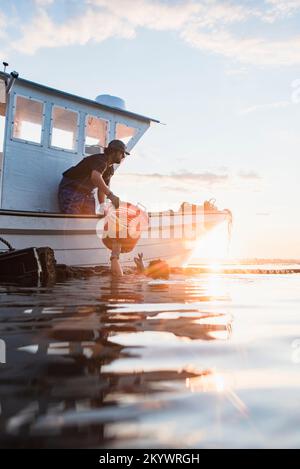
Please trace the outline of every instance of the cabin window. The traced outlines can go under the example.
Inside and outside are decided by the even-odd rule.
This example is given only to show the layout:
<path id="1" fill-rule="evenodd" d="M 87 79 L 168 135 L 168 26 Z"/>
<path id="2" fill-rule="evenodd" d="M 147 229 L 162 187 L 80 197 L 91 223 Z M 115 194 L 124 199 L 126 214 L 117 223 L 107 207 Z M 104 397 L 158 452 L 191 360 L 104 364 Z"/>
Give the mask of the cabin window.
<path id="1" fill-rule="evenodd" d="M 92 153 L 98 150 L 99 151 L 103 149 L 103 148 L 107 146 L 107 142 L 108 128 L 109 123 L 108 121 L 91 115 L 87 115 L 86 120 L 85 146 L 85 153 Z"/>
<path id="2" fill-rule="evenodd" d="M 75 152 L 77 149 L 78 127 L 78 113 L 62 107 L 57 106 L 53 106 L 52 111 L 52 121 L 51 142 L 51 146 L 59 149 L 71 151 Z"/>
<path id="3" fill-rule="evenodd" d="M 129 142 L 135 135 L 138 129 L 130 127 L 124 124 L 118 123 L 116 125 L 116 137 L 114 138 L 121 140 L 127 145 Z"/>
<path id="4" fill-rule="evenodd" d="M 22 140 L 37 144 L 41 144 L 42 135 L 43 119 L 43 111 L 44 107 L 43 102 L 21 96 L 16 96 L 15 103 L 14 113 L 13 130 L 13 138 Z"/>
<path id="5" fill-rule="evenodd" d="M 0 170 L 1 168 L 1 160 L 2 162 L 1 153 L 3 152 L 4 142 L 5 125 L 6 105 L 6 88 L 4 80 L 0 80 L 0 161 Z"/>

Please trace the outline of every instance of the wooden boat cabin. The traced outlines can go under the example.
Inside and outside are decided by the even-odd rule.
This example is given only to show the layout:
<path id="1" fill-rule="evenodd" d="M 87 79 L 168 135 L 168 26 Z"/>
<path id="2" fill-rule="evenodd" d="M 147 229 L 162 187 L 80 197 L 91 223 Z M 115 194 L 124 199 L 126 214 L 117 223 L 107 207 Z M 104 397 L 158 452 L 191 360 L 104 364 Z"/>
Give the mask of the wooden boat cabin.
<path id="1" fill-rule="evenodd" d="M 71 166 L 76 164 L 86 155 L 98 152 L 106 146 L 110 140 L 117 138 L 123 140 L 130 151 L 141 138 L 152 122 L 159 122 L 153 119 L 127 111 L 123 100 L 109 95 L 100 95 L 93 101 L 41 85 L 0 71 L 0 158 L 1 178 L 0 209 L 36 212 L 58 212 L 57 191 L 63 172 Z"/>

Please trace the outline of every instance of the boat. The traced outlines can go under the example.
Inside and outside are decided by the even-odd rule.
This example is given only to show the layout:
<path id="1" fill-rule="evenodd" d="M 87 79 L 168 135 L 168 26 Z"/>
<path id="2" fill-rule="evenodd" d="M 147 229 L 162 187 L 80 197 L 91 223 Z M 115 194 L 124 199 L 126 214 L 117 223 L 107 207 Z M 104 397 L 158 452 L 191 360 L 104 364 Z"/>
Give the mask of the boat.
<path id="1" fill-rule="evenodd" d="M 0 189 L 0 234 L 16 249 L 47 246 L 53 249 L 57 263 L 72 266 L 93 266 L 108 265 L 110 253 L 102 241 L 105 217 L 99 213 L 88 215 L 69 215 L 60 213 L 57 198 L 58 186 L 64 171 L 71 166 L 76 164 L 85 156 L 101 151 L 113 139 L 123 140 L 130 152 L 152 124 L 159 124 L 158 120 L 126 110 L 125 102 L 120 98 L 108 95 L 100 95 L 94 100 L 78 96 L 21 78 L 16 72 L 9 73 L 0 71 L 0 166 L 1 170 Z M 161 258 L 173 266 L 182 266 L 189 258 L 199 239 L 219 224 L 231 220 L 229 210 L 219 210 L 214 204 L 205 202 L 201 205 L 184 204 L 176 211 L 148 212 L 149 225 L 143 232 L 133 251 L 121 255 L 123 265 L 134 265 L 134 257 L 142 251 L 145 261 Z"/>

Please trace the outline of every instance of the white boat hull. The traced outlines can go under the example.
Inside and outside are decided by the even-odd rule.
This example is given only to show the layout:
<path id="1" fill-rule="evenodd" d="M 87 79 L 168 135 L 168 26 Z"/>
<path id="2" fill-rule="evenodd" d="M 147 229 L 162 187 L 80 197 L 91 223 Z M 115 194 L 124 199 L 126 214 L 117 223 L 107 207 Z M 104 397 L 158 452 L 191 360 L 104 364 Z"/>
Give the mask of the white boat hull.
<path id="1" fill-rule="evenodd" d="M 91 266 L 108 265 L 110 252 L 104 245 L 101 239 L 105 220 L 92 216 L 79 216 L 32 212 L 25 212 L 5 210 L 0 210 L 0 235 L 4 238 L 16 249 L 47 246 L 51 247 L 54 251 L 57 263 L 72 266 Z M 188 261 L 199 239 L 215 226 L 226 220 L 228 215 L 226 211 L 216 211 L 210 214 L 201 215 L 205 223 L 199 224 L 203 227 L 197 231 L 197 237 L 184 237 L 178 234 L 178 228 L 183 226 L 181 222 L 176 221 L 176 216 L 171 219 L 173 226 L 171 232 L 168 223 L 162 223 L 158 215 L 150 214 L 151 228 L 151 236 L 144 233 L 132 252 L 121 254 L 122 265 L 134 265 L 134 257 L 142 251 L 146 262 L 158 258 L 166 260 L 170 266 L 181 266 Z M 184 229 L 190 227 L 185 222 Z M 3 247 L 1 251 L 7 250 L 3 244 Z"/>

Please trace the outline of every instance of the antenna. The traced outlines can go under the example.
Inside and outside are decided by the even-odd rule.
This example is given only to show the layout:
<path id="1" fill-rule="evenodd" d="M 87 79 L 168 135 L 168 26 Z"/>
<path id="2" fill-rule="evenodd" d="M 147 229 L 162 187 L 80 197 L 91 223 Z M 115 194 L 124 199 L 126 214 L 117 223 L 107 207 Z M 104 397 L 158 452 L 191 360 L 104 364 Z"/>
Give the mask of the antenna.
<path id="1" fill-rule="evenodd" d="M 6 69 L 8 65 L 9 67 L 9 63 L 8 63 L 4 61 L 3 63 L 2 61 L 3 67 L 4 65 L 4 70 L 2 71 L 6 72 Z"/>
<path id="2" fill-rule="evenodd" d="M 19 73 L 15 71 L 14 71 L 10 73 L 10 79 L 7 85 L 6 92 L 8 95 L 10 91 L 17 78 L 19 77 Z"/>

